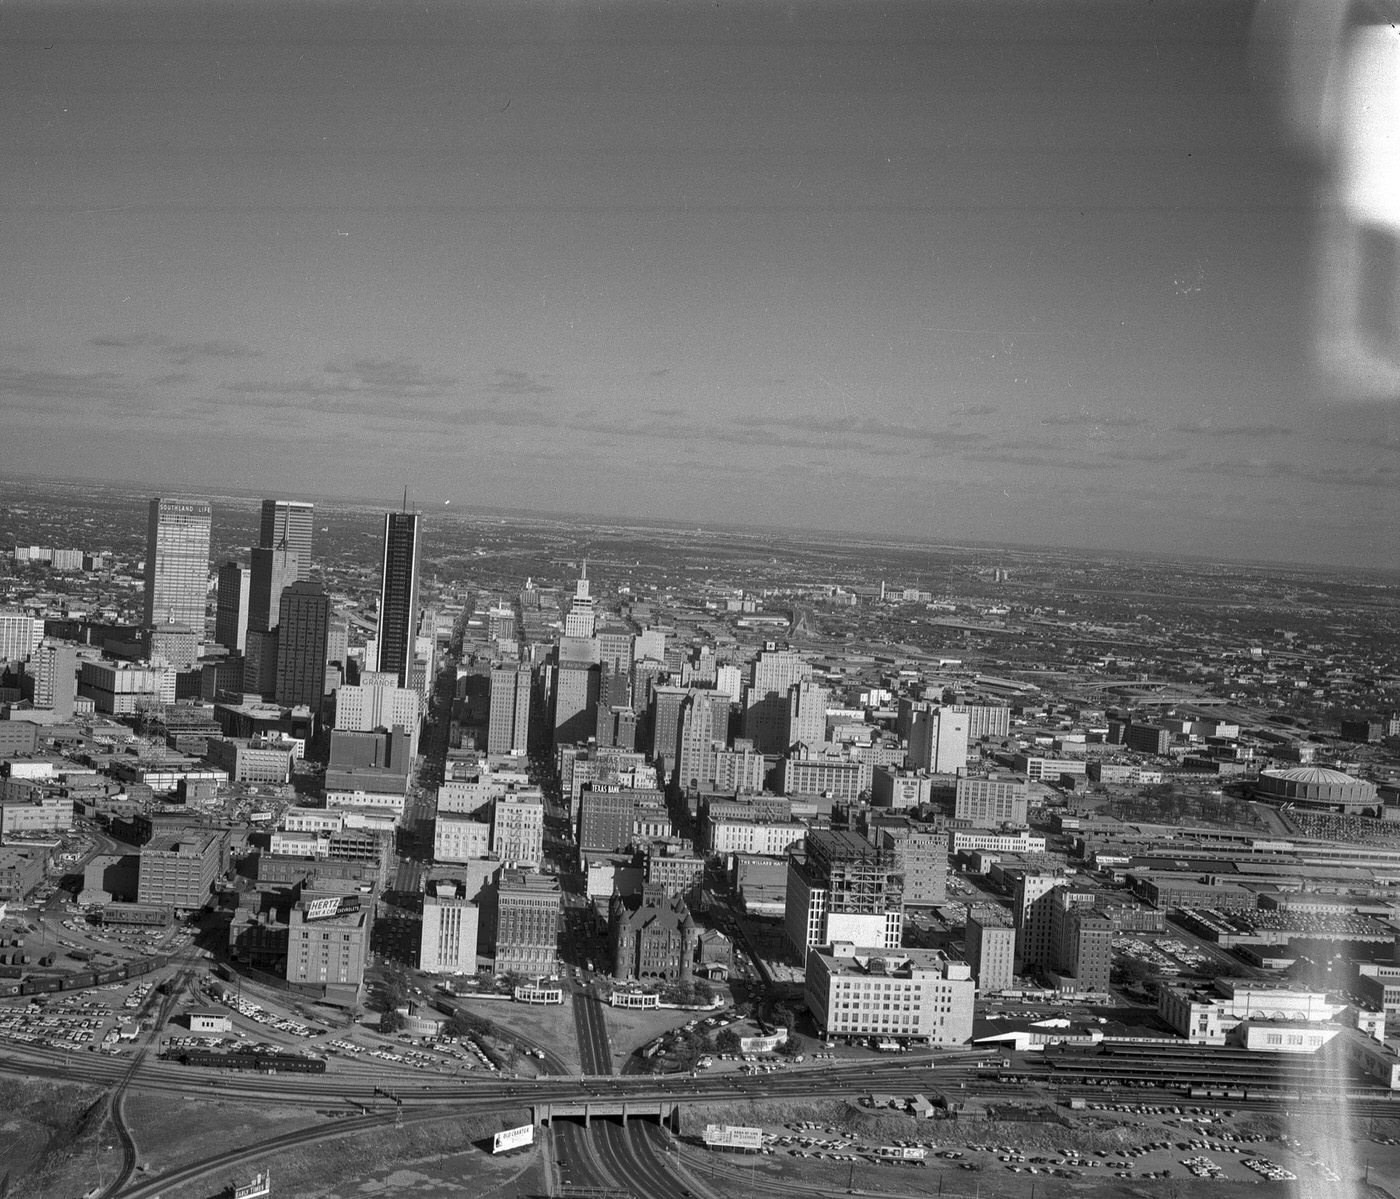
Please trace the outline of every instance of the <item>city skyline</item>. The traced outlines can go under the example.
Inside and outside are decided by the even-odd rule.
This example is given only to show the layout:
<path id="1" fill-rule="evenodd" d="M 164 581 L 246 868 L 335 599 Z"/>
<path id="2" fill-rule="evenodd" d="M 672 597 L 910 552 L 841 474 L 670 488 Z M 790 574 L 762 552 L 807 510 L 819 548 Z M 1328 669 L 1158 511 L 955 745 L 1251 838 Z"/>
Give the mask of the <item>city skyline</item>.
<path id="1" fill-rule="evenodd" d="M 1314 385 L 1305 357 L 1316 179 L 1277 142 L 1247 69 L 1250 4 L 1185 1 L 1158 7 L 910 4 L 634 8 L 594 2 L 560 13 L 494 4 L 388 13 L 372 6 L 248 5 L 18 6 L 8 18 L 6 177 L 0 184 L 0 265 L 19 285 L 0 298 L 0 399 L 8 418 L 0 471 L 153 483 L 152 492 L 219 486 L 390 501 L 408 477 L 425 512 L 452 505 L 951 540 L 1383 567 L 1396 561 L 1400 433 L 1395 406 L 1337 404 Z"/>

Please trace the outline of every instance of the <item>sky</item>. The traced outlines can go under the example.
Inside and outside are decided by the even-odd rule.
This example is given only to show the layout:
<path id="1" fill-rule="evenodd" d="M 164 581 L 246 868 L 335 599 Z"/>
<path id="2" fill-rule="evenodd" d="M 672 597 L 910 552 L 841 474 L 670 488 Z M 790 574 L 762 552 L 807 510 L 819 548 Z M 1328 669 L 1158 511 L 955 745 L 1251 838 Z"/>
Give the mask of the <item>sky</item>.
<path id="1" fill-rule="evenodd" d="M 1320 201 L 1315 167 L 1280 142 L 1249 68 L 1250 5 L 1230 0 L 811 2 L 248 2 L 54 3 L 0 8 L 0 473 L 140 482 L 154 493 L 233 487 L 286 495 L 413 496 L 418 503 L 837 529 L 901 537 L 1030 543 L 1392 568 L 1400 561 L 1400 403 L 1342 399 L 1320 381 L 1310 359 Z"/>

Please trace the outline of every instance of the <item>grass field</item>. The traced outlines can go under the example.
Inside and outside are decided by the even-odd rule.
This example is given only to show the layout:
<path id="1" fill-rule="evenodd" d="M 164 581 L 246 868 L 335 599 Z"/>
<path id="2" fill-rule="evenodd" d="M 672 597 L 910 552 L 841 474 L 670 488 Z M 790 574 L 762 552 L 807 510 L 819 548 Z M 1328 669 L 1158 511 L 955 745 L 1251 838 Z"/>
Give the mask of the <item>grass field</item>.
<path id="1" fill-rule="evenodd" d="M 81 1195 L 104 1170 L 110 1178 L 120 1166 L 120 1155 L 106 1118 L 106 1092 L 96 1087 L 0 1078 L 0 1177 L 9 1176 L 8 1199 L 25 1199 L 28 1195 Z"/>
<path id="2" fill-rule="evenodd" d="M 387 1127 L 371 1136 L 347 1136 L 248 1161 L 245 1167 L 216 1174 L 198 1183 L 163 1191 L 162 1199 L 206 1199 L 222 1193 L 218 1187 L 243 1182 L 258 1169 L 271 1172 L 277 1199 L 360 1199 L 383 1196 L 441 1199 L 488 1195 L 502 1183 L 522 1173 L 538 1170 L 537 1153 L 532 1149 L 493 1158 L 488 1140 L 495 1131 L 530 1122 L 527 1110 L 507 1109 L 490 1115 L 445 1118 L 398 1129 Z M 232 1123 L 247 1120 L 247 1109 L 223 1114 Z"/>

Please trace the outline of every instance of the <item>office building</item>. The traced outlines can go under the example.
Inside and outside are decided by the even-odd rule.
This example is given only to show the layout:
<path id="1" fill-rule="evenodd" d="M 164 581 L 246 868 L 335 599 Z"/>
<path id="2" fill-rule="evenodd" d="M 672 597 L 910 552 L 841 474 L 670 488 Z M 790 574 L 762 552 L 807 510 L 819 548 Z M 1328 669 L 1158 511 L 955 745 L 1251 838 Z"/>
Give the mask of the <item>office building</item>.
<path id="1" fill-rule="evenodd" d="M 826 717 L 829 695 L 827 689 L 808 679 L 793 685 L 789 690 L 787 745 L 804 744 L 818 749 L 826 740 Z"/>
<path id="2" fill-rule="evenodd" d="M 1086 764 L 1083 758 L 1051 758 L 1023 753 L 1016 753 L 1011 759 L 1014 772 L 1026 776 L 1029 781 L 1055 783 L 1063 776 L 1083 778 L 1086 774 Z"/>
<path id="3" fill-rule="evenodd" d="M 178 833 L 156 835 L 141 848 L 137 892 L 137 903 L 167 906 L 179 912 L 197 911 L 209 900 L 213 882 L 218 875 L 222 864 L 222 843 L 217 833 L 191 828 Z"/>
<path id="4" fill-rule="evenodd" d="M 44 621 L 14 609 L 0 611 L 0 662 L 21 662 L 27 660 L 38 646 L 44 637 Z"/>
<path id="5" fill-rule="evenodd" d="M 554 723 L 553 742 L 555 746 L 586 742 L 596 731 L 599 684 L 599 668 L 597 664 L 571 660 L 559 662 L 554 672 Z"/>
<path id="6" fill-rule="evenodd" d="M 966 957 L 980 992 L 984 995 L 995 994 L 1011 988 L 1014 982 L 1016 930 L 1009 916 L 1000 908 L 988 905 L 972 908 L 967 917 L 965 940 Z"/>
<path id="7" fill-rule="evenodd" d="M 202 634 L 187 626 L 176 624 L 164 624 L 143 630 L 141 637 L 144 658 L 152 664 L 169 666 L 178 672 L 185 672 L 193 669 L 198 662 L 201 648 Z"/>
<path id="8" fill-rule="evenodd" d="M 36 786 L 31 786 L 22 792 L 6 798 L 0 798 L 0 838 L 8 838 L 29 833 L 63 831 L 71 828 L 74 814 L 72 798 L 64 792 L 42 790 Z"/>
<path id="9" fill-rule="evenodd" d="M 951 774 L 966 768 L 969 737 L 969 715 L 948 707 L 915 705 L 909 737 L 906 764 L 909 769 Z"/>
<path id="10" fill-rule="evenodd" d="M 385 515 L 378 631 L 378 660 L 374 667 L 381 672 L 394 674 L 400 687 L 410 687 L 416 650 L 418 619 L 419 567 L 421 552 L 421 517 L 416 513 L 392 512 Z"/>
<path id="11" fill-rule="evenodd" d="M 34 707 L 40 709 L 50 710 L 63 717 L 71 716 L 75 710 L 78 665 L 77 646 L 67 642 L 45 640 L 34 650 L 29 669 L 34 678 Z"/>
<path id="12" fill-rule="evenodd" d="M 808 833 L 803 850 L 794 851 L 788 858 L 785 926 L 788 942 L 799 963 L 805 962 L 809 948 L 839 940 L 896 950 L 901 944 L 903 921 L 902 879 L 892 851 L 878 849 L 865 838 L 848 831 L 817 830 Z"/>
<path id="13" fill-rule="evenodd" d="M 1113 919 L 1095 908 L 1095 895 L 1065 886 L 1052 892 L 1053 980 L 1060 990 L 1081 993 L 1108 993 L 1110 989 L 1110 972 L 1112 963 Z"/>
<path id="14" fill-rule="evenodd" d="M 310 502 L 264 499 L 261 508 L 259 547 L 269 549 L 282 549 L 291 551 L 297 558 L 297 581 L 307 581 L 310 576 L 314 514 L 314 507 Z"/>
<path id="15" fill-rule="evenodd" d="M 707 822 L 708 853 L 719 855 L 737 854 L 782 857 L 795 847 L 800 847 L 808 827 L 801 822 L 788 819 L 767 819 L 738 816 L 726 816 L 716 817 L 712 815 Z"/>
<path id="16" fill-rule="evenodd" d="M 86 661 L 81 663 L 77 695 L 92 700 L 96 712 L 114 715 L 132 715 L 140 709 L 175 703 L 176 671 L 169 666 L 142 666 L 125 663 L 97 662 Z"/>
<path id="17" fill-rule="evenodd" d="M 995 828 L 1003 824 L 1026 825 L 1028 818 L 1028 781 L 1024 778 L 1012 775 L 958 777 L 955 784 L 955 819 L 969 821 L 976 828 Z"/>
<path id="18" fill-rule="evenodd" d="M 882 829 L 877 843 L 894 851 L 897 865 L 903 875 L 903 901 L 906 908 L 938 906 L 946 901 L 948 865 L 948 843 L 946 834 L 906 826 L 899 829 Z"/>
<path id="19" fill-rule="evenodd" d="M 886 808 L 895 810 L 920 807 L 933 801 L 935 781 L 928 773 L 904 770 L 896 766 L 879 765 L 872 768 L 871 803 L 873 807 Z"/>
<path id="20" fill-rule="evenodd" d="M 278 642 L 278 630 L 264 631 L 248 629 L 242 673 L 242 691 L 271 699 L 275 693 L 277 674 Z"/>
<path id="21" fill-rule="evenodd" d="M 650 738 L 650 757 L 656 763 L 664 784 L 673 779 L 677 764 L 684 704 L 690 693 L 689 689 L 669 684 L 652 683 L 650 687 L 649 718 Z"/>
<path id="22" fill-rule="evenodd" d="M 488 754 L 524 755 L 528 749 L 528 740 L 532 683 L 531 672 L 528 667 L 512 665 L 492 667 L 490 679 L 490 699 L 487 747 Z"/>
<path id="23" fill-rule="evenodd" d="M 1126 748 L 1140 752 L 1155 755 L 1166 755 L 1172 743 L 1172 734 L 1167 728 L 1152 724 L 1128 723 L 1123 730 L 1123 744 Z"/>
<path id="24" fill-rule="evenodd" d="M 781 789 L 785 795 L 827 796 L 838 802 L 850 802 L 858 799 L 872 787 L 874 767 L 870 761 L 822 755 L 807 757 L 790 757 L 783 760 Z"/>
<path id="25" fill-rule="evenodd" d="M 648 849 L 645 858 L 644 876 L 646 882 L 660 886 L 668 896 L 679 896 L 691 909 L 698 909 L 703 905 L 705 858 L 689 853 L 676 852 L 671 845 L 662 843 Z"/>
<path id="26" fill-rule="evenodd" d="M 491 927 L 490 936 L 494 958 L 494 972 L 499 975 L 515 972 L 536 976 L 555 973 L 558 965 L 558 940 L 561 898 L 558 881 L 551 877 L 507 869 L 502 871 L 490 894 Z"/>
<path id="27" fill-rule="evenodd" d="M 784 753 L 789 747 L 788 737 L 790 705 L 789 695 L 792 687 L 812 677 L 812 666 L 792 650 L 778 650 L 773 643 L 769 643 L 753 660 L 743 715 L 742 730 L 744 738 L 752 742 L 759 753 L 776 754 Z"/>
<path id="28" fill-rule="evenodd" d="M 423 903 L 419 958 L 419 969 L 431 973 L 475 975 L 476 971 L 480 915 L 478 905 L 467 897 L 467 884 L 461 879 L 436 878 L 427 880 Z"/>
<path id="29" fill-rule="evenodd" d="M 692 790 L 710 786 L 712 782 L 714 750 L 726 745 L 729 719 L 729 701 L 727 696 L 713 690 L 691 690 L 682 701 L 676 761 L 675 784 L 683 790 Z"/>
<path id="30" fill-rule="evenodd" d="M 251 633 L 275 630 L 279 625 L 281 596 L 285 588 L 298 580 L 299 564 L 296 554 L 286 548 L 255 547 L 250 551 L 249 592 L 247 629 Z"/>
<path id="31" fill-rule="evenodd" d="M 1053 965 L 1055 943 L 1054 904 L 1053 890 L 1066 886 L 1067 881 L 1064 875 L 1022 871 L 1015 876 L 1013 913 L 1017 935 L 1017 972 Z"/>
<path id="32" fill-rule="evenodd" d="M 335 693 L 335 728 L 339 730 L 367 732 L 401 726 L 408 734 L 408 753 L 411 758 L 417 756 L 424 701 L 420 693 L 415 690 L 397 686 L 392 676 L 366 671 L 358 685 L 340 686 Z"/>
<path id="33" fill-rule="evenodd" d="M 595 632 L 596 622 L 596 612 L 593 599 L 590 595 L 585 562 L 582 567 L 581 574 L 576 583 L 575 593 L 565 619 L 564 636 L 571 638 L 592 638 Z"/>
<path id="34" fill-rule="evenodd" d="M 956 714 L 966 715 L 968 719 L 968 738 L 970 742 L 977 742 L 987 738 L 995 739 L 1008 737 L 1010 732 L 1010 707 L 1005 705 L 975 704 L 952 704 L 944 706 L 950 711 Z"/>
<path id="35" fill-rule="evenodd" d="M 145 627 L 167 624 L 185 625 L 204 636 L 212 519 L 210 505 L 205 501 L 155 498 L 149 503 L 146 555 L 143 623 Z"/>
<path id="36" fill-rule="evenodd" d="M 289 747 L 275 744 L 263 738 L 214 738 L 208 740 L 204 758 L 211 765 L 226 771 L 230 782 L 261 784 L 287 784 L 291 779 L 295 752 Z"/>
<path id="37" fill-rule="evenodd" d="M 543 861 L 544 829 L 544 803 L 539 797 L 513 794 L 505 794 L 495 798 L 492 809 L 491 842 L 493 854 L 503 863 L 512 866 L 535 868 Z"/>
<path id="38" fill-rule="evenodd" d="M 231 653 L 245 653 L 249 616 L 251 572 L 237 562 L 227 561 L 218 568 L 214 640 Z"/>
<path id="39" fill-rule="evenodd" d="M 937 951 L 892 949 L 879 945 L 865 947 L 839 941 L 808 952 L 805 965 L 804 998 L 820 1036 L 848 1041 L 871 1038 L 900 1045 L 915 1042 L 936 1045 L 965 1044 L 972 1036 L 976 986 L 967 963 L 953 961 Z"/>
<path id="40" fill-rule="evenodd" d="M 277 661 L 276 702 L 283 706 L 306 705 L 318 718 L 325 693 L 327 656 L 332 603 L 320 583 L 293 582 L 283 590 L 280 600 Z"/>
<path id="41" fill-rule="evenodd" d="M 664 795 L 658 790 L 640 789 L 603 784 L 588 784 L 580 791 L 578 843 L 580 852 L 618 852 L 632 845 L 639 813 L 645 811 L 658 811 L 664 815 Z"/>
<path id="42" fill-rule="evenodd" d="M 463 862 L 487 857 L 490 853 L 491 824 L 472 816 L 444 812 L 439 809 L 434 822 L 434 840 L 433 857 L 436 862 Z"/>
<path id="43" fill-rule="evenodd" d="M 361 904 L 358 895 L 341 895 L 303 890 L 301 901 L 291 910 L 288 929 L 286 968 L 286 981 L 298 986 L 318 988 L 326 1001 L 352 1007 L 359 998 L 371 937 L 373 904 Z"/>

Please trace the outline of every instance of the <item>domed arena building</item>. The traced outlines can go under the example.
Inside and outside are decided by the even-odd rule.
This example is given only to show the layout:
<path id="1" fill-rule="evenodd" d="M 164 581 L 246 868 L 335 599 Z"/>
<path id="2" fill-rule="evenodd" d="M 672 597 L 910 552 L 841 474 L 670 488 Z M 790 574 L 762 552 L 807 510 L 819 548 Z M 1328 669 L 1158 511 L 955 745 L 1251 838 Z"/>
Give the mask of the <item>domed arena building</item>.
<path id="1" fill-rule="evenodd" d="M 1253 791 L 1253 797 L 1261 801 L 1348 814 L 1358 814 L 1378 804 L 1376 785 L 1339 771 L 1320 767 L 1306 766 L 1287 770 L 1266 770 L 1261 773 Z"/>

